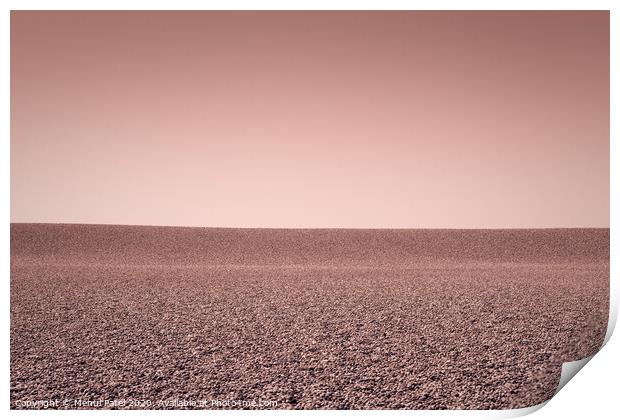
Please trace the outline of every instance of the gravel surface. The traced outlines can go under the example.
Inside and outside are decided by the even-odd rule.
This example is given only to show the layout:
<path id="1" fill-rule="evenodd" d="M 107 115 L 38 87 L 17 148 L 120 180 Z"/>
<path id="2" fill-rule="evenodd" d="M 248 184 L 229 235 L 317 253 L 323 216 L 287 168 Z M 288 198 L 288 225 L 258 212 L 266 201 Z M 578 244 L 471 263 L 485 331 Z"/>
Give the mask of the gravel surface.
<path id="1" fill-rule="evenodd" d="M 181 228 L 86 225 L 11 224 L 11 408 L 103 408 L 462 409 L 515 408 L 538 404 L 552 397 L 560 377 L 561 363 L 593 355 L 601 345 L 607 326 L 609 299 L 609 229 L 491 230 L 295 230 Z"/>

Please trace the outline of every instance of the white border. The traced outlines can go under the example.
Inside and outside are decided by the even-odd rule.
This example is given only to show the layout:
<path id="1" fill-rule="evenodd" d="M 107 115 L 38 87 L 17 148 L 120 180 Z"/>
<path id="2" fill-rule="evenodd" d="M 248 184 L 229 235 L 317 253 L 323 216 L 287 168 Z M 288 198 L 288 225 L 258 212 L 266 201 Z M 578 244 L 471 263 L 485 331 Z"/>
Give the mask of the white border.
<path id="1" fill-rule="evenodd" d="M 157 0 L 146 2 L 132 0 L 52 1 L 17 1 L 9 0 L 2 3 L 0 51 L 4 61 L 1 72 L 5 95 L 2 107 L 1 127 L 3 132 L 0 157 L 1 191 L 4 198 L 0 210 L 4 222 L 0 227 L 3 240 L 1 244 L 2 254 L 1 260 L 3 276 L 2 293 L 4 313 L 2 323 L 5 340 L 1 352 L 2 357 L 1 366 L 3 379 L 1 389 L 2 407 L 10 417 L 78 418 L 108 416 L 110 412 L 98 411 L 81 412 L 23 411 L 9 411 L 9 302 L 10 290 L 9 285 L 10 159 L 10 73 L 9 65 L 10 45 L 10 10 L 110 10 L 203 10 L 263 9 L 268 10 L 354 10 L 358 9 L 417 10 L 611 10 L 611 179 L 611 236 L 616 239 L 618 231 L 614 216 L 618 210 L 618 182 L 620 175 L 618 168 L 618 129 L 617 108 L 619 93 L 617 81 L 618 67 L 618 9 L 613 1 L 554 1 L 532 0 L 510 1 L 415 1 L 376 0 L 349 1 L 325 0 L 303 1 L 251 1 L 247 0 L 217 1 L 178 0 L 172 1 Z M 614 390 L 618 375 L 618 338 L 612 338 L 580 375 L 579 379 L 568 384 L 558 395 L 548 402 L 548 407 L 535 413 L 532 418 L 581 418 L 596 413 L 600 415 L 617 412 L 618 405 Z M 237 411 L 159 412 L 152 411 L 134 412 L 116 412 L 119 416 L 135 418 L 149 416 L 161 417 L 170 415 L 228 417 L 274 418 L 285 415 L 349 418 L 360 416 L 368 418 L 401 417 L 444 418 L 467 417 L 501 418 L 513 415 L 524 415 L 531 409 L 499 411 L 351 411 L 308 411 L 302 412 L 274 411 L 244 412 Z M 606 340 L 610 337 L 618 313 L 618 247 L 611 246 L 611 279 L 612 301 L 610 315 L 611 321 Z"/>

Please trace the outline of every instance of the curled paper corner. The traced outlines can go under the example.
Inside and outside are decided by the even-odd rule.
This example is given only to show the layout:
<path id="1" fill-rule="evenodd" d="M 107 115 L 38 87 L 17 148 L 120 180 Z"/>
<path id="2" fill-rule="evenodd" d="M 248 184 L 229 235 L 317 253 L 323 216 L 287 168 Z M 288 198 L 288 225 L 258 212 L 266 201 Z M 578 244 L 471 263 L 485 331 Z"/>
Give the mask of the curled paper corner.
<path id="1" fill-rule="evenodd" d="M 554 395 L 558 393 L 588 362 L 595 356 L 593 355 L 586 358 L 574 361 L 566 362 L 562 364 L 562 368 L 560 380 L 557 388 Z"/>
<path id="2" fill-rule="evenodd" d="M 610 287 L 610 298 L 609 317 L 608 324 L 605 337 L 603 342 L 601 346 L 601 350 L 605 346 L 613 334 L 615 329 L 618 315 L 618 298 L 617 289 L 612 281 Z"/>
<path id="3" fill-rule="evenodd" d="M 607 344 L 615 329 L 617 317 L 617 302 L 612 295 L 608 323 L 606 334 L 602 344 L 598 351 L 589 357 L 573 361 L 565 362 L 562 365 L 561 375 L 560 380 L 554 394 L 554 397 L 594 356 Z M 498 412 L 497 418 L 514 418 L 528 415 L 537 411 L 546 405 L 550 400 L 546 401 L 534 406 L 516 409 L 511 409 Z"/>
<path id="4" fill-rule="evenodd" d="M 599 351 L 601 351 L 608 342 L 615 329 L 617 317 L 617 309 L 618 311 L 617 301 L 612 294 L 611 298 L 608 324 L 605 336 L 603 342 L 597 352 L 590 356 L 582 359 L 563 363 L 562 366 L 561 375 L 559 383 L 554 394 L 555 396 Z"/>
<path id="5" fill-rule="evenodd" d="M 554 396 L 588 363 L 595 355 L 582 359 L 563 363 L 562 366 L 560 381 L 555 391 Z M 497 416 L 494 418 L 513 418 L 525 416 L 534 413 L 546 405 L 551 400 L 548 400 L 533 406 L 516 409 L 502 410 L 497 412 Z"/>
<path id="6" fill-rule="evenodd" d="M 597 354 L 597 353 L 603 349 L 610 339 L 614 332 L 616 325 L 618 313 L 618 300 L 617 287 L 613 281 L 610 284 L 610 295 L 609 318 L 605 336 L 603 342 L 597 352 L 590 356 L 582 359 L 563 363 L 560 380 L 558 385 L 554 394 L 555 395 Z"/>
<path id="7" fill-rule="evenodd" d="M 615 328 L 617 311 L 617 306 L 613 304 L 610 310 L 608 325 L 605 337 L 601 346 L 596 353 L 588 357 L 574 361 L 564 362 L 562 365 L 561 375 L 559 383 L 554 394 L 555 395 L 589 362 L 608 342 Z"/>
<path id="8" fill-rule="evenodd" d="M 513 418 L 522 417 L 533 413 L 537 411 L 546 405 L 549 401 L 546 401 L 539 404 L 533 406 L 521 408 L 513 409 L 502 410 L 492 411 L 495 413 L 494 418 Z"/>

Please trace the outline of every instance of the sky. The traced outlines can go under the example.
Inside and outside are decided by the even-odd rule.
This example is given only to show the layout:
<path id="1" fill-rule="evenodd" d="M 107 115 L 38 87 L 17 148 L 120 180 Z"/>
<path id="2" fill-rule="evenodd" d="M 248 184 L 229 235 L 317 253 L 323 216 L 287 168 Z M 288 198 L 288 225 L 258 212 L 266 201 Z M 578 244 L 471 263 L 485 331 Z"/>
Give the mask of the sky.
<path id="1" fill-rule="evenodd" d="M 11 222 L 24 222 L 291 228 L 498 228 L 609 227 L 609 12 L 42 12 L 11 12 Z"/>

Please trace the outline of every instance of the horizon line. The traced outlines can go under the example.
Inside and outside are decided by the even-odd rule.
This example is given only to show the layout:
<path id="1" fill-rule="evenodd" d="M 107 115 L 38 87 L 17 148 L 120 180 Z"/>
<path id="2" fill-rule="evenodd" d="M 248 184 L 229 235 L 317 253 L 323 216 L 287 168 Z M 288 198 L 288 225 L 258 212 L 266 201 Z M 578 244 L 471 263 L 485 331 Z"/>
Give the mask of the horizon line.
<path id="1" fill-rule="evenodd" d="M 9 225 L 59 225 L 82 226 L 99 226 L 122 227 L 150 227 L 173 228 L 204 229 L 232 229 L 275 230 L 404 230 L 505 230 L 558 230 L 581 229 L 606 229 L 610 231 L 611 227 L 589 226 L 574 226 L 568 227 L 564 226 L 546 227 L 268 227 L 254 226 L 250 227 L 244 226 L 232 226 L 178 225 L 129 224 L 111 223 L 89 223 L 67 222 L 17 222 L 11 221 Z"/>

